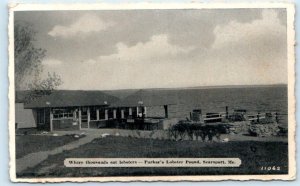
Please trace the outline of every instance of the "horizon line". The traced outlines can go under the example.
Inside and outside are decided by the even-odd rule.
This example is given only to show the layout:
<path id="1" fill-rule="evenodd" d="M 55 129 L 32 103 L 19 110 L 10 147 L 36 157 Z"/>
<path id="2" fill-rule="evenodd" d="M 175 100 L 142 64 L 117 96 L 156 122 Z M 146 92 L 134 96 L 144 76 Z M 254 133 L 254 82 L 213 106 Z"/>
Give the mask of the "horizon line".
<path id="1" fill-rule="evenodd" d="M 229 88 L 248 87 L 258 87 L 277 86 L 286 86 L 289 84 L 285 83 L 277 83 L 275 84 L 262 84 L 244 85 L 212 85 L 198 86 L 180 87 L 171 87 L 167 88 L 161 87 L 140 88 L 130 88 L 112 89 L 54 89 L 54 91 L 56 90 L 75 91 L 109 91 L 128 90 L 140 90 L 159 89 L 165 90 L 178 89 L 205 89 L 224 88 Z M 17 91 L 29 91 L 29 89 L 23 89 L 21 90 L 14 90 Z"/>

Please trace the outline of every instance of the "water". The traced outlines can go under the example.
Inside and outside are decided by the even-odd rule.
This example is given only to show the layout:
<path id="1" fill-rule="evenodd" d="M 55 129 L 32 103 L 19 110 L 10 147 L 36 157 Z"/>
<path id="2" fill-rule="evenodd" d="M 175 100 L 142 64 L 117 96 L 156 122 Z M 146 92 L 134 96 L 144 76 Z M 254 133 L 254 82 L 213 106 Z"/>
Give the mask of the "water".
<path id="1" fill-rule="evenodd" d="M 167 99 L 175 104 L 169 106 L 169 118 L 176 118 L 185 119 L 193 109 L 202 109 L 202 113 L 213 112 L 225 112 L 225 107 L 228 106 L 230 112 L 234 109 L 245 109 L 256 113 L 259 112 L 278 112 L 280 115 L 280 124 L 287 125 L 287 108 L 288 104 L 287 93 L 287 86 L 274 86 L 270 87 L 258 87 L 236 88 L 225 88 L 203 89 L 189 89 L 167 90 L 152 90 L 154 93 Z M 156 106 L 158 107 L 153 107 L 147 108 L 147 116 L 164 116 L 164 111 L 163 107 Z"/>

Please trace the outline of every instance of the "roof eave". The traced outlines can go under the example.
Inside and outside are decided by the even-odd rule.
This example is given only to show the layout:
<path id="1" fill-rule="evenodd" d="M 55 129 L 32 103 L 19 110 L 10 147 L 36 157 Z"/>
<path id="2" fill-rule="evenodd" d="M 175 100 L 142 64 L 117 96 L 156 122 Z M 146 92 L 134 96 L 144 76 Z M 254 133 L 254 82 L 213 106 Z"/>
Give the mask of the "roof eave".
<path id="1" fill-rule="evenodd" d="M 105 106 L 109 107 L 109 105 L 105 104 L 107 105 L 69 105 L 65 106 L 59 105 L 54 105 L 54 106 L 52 105 L 48 106 L 50 105 L 33 106 L 26 106 L 25 104 L 24 108 L 27 109 L 32 109 L 47 108 L 57 108 L 72 107 L 91 107 L 95 106 L 100 107 L 105 107 Z"/>

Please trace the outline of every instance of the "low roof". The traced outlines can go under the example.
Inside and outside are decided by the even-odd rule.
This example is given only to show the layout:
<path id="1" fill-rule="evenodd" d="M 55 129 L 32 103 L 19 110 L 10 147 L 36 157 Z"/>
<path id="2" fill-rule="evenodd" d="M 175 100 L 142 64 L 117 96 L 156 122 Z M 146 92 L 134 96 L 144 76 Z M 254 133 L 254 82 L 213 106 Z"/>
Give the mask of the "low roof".
<path id="1" fill-rule="evenodd" d="M 134 107 L 143 105 L 144 106 L 157 106 L 170 105 L 175 104 L 175 102 L 170 100 L 166 96 L 162 96 L 158 94 L 159 93 L 151 90 L 140 90 L 136 92 L 121 100 L 111 104 L 110 107 Z"/>
<path id="2" fill-rule="evenodd" d="M 30 92 L 27 90 L 23 90 L 21 91 L 16 91 L 15 94 L 15 103 L 22 103 L 26 102 L 26 99 Z"/>
<path id="3" fill-rule="evenodd" d="M 104 93 L 100 91 L 93 91 L 71 90 L 56 90 L 51 93 L 51 94 L 43 96 L 36 98 L 28 103 L 24 102 L 25 103 L 24 107 L 27 108 L 33 108 L 54 107 L 62 107 L 83 106 L 100 106 L 109 105 L 119 100 L 119 99 L 113 96 Z M 21 100 L 16 95 L 16 101 L 20 102 Z"/>

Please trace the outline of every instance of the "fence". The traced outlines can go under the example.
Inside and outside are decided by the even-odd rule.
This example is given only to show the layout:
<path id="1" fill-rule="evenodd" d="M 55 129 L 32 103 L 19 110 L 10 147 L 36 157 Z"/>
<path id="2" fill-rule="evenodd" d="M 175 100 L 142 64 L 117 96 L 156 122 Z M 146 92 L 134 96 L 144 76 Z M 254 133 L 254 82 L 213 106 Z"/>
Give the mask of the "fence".
<path id="1" fill-rule="evenodd" d="M 200 113 L 191 113 L 191 119 L 195 121 L 198 121 L 206 123 L 214 122 L 223 121 L 226 119 L 235 121 L 236 120 L 241 120 L 255 122 L 260 122 L 267 119 L 270 120 L 275 121 L 278 123 L 284 121 L 287 114 L 280 114 L 277 112 L 259 112 L 255 114 L 246 114 L 246 110 L 245 112 L 238 112 L 234 111 L 230 113 L 228 112 L 206 113 L 205 115 L 203 115 Z M 195 114 L 199 115 L 196 117 L 193 115 Z"/>

